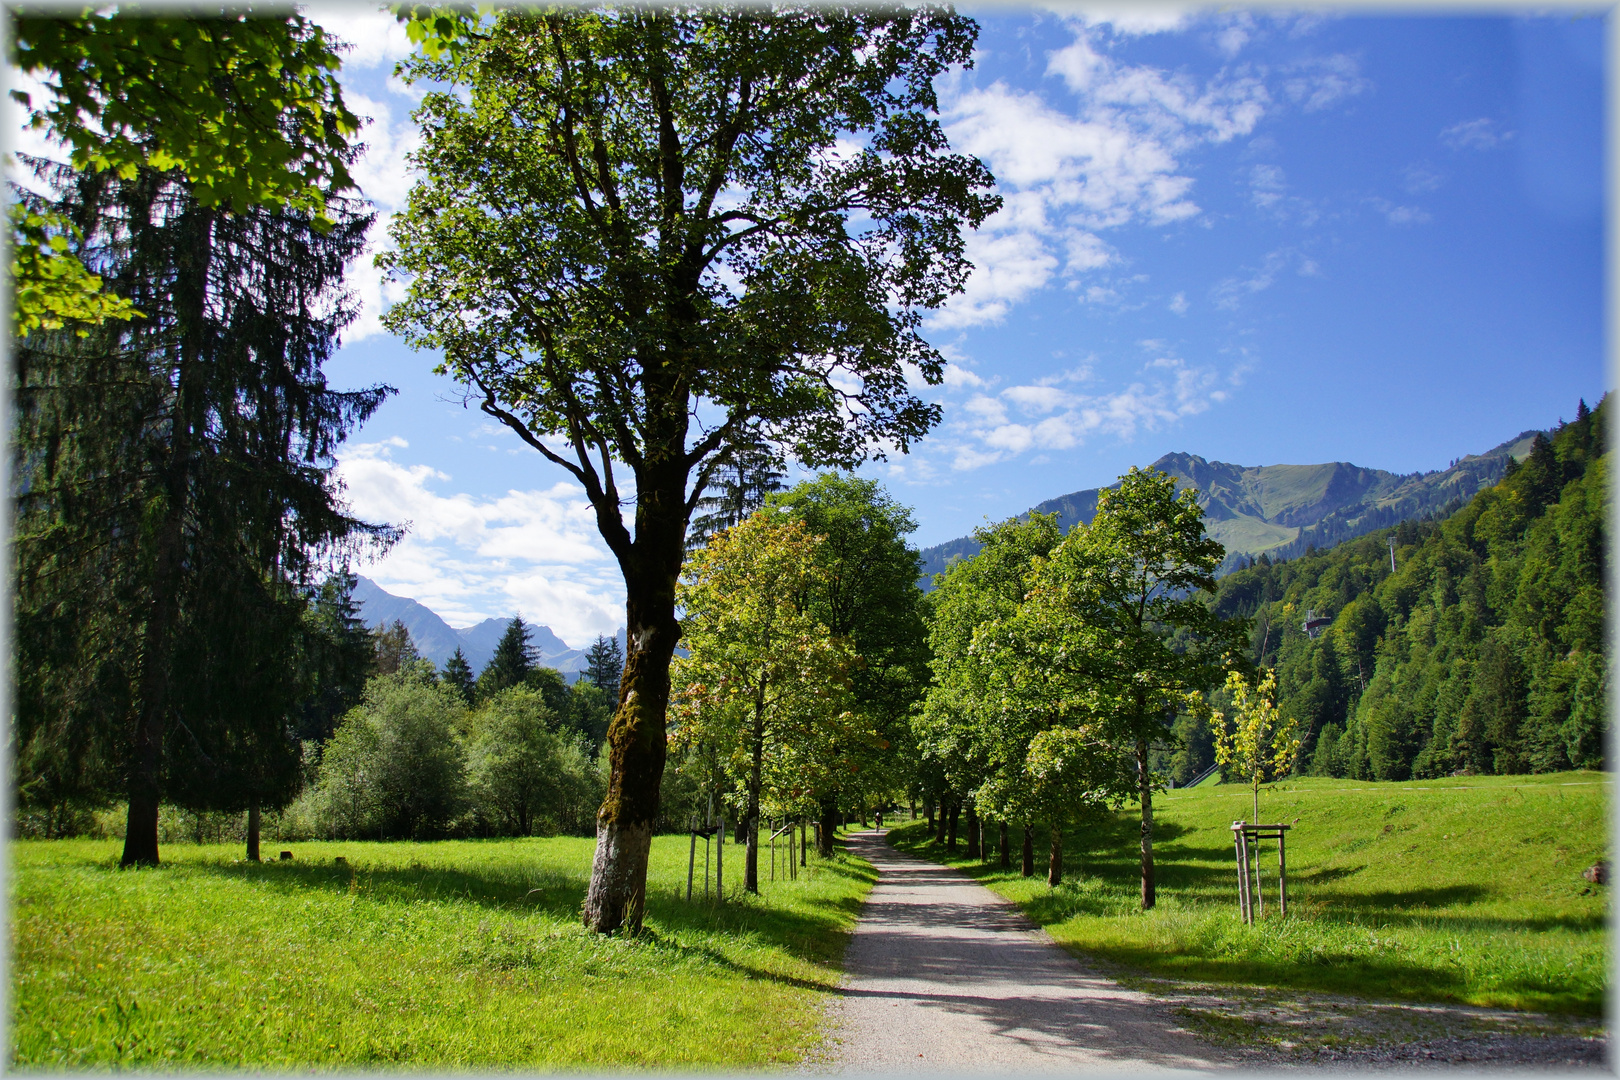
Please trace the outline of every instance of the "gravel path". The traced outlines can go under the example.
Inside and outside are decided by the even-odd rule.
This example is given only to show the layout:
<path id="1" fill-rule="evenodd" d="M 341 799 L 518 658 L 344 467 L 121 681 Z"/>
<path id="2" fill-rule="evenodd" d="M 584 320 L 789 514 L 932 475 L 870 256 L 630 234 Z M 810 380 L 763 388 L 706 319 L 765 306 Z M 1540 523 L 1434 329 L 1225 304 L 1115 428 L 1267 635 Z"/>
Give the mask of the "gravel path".
<path id="1" fill-rule="evenodd" d="M 1129 991 L 1085 968 L 1036 929 L 1009 903 L 955 871 L 896 852 L 874 832 L 850 835 L 849 849 L 872 862 L 881 875 L 860 916 L 846 959 L 846 977 L 835 1066 L 853 1072 L 1055 1071 L 1085 1068 L 1135 1072 L 1179 1072 L 1229 1067 L 1240 1063 L 1183 1029 L 1174 1012 L 1145 994 Z"/>

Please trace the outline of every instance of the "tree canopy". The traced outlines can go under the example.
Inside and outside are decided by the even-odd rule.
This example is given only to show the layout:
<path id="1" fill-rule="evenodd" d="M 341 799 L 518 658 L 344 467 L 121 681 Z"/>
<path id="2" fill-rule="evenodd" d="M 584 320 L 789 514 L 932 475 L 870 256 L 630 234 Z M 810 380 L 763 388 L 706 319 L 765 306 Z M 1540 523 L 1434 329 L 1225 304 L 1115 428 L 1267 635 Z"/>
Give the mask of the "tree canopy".
<path id="1" fill-rule="evenodd" d="M 414 347 L 443 350 L 443 370 L 465 385 L 472 400 L 582 485 L 626 581 L 629 652 L 618 712 L 609 733 L 611 772 L 585 920 L 600 931 L 636 923 L 664 759 L 669 661 L 680 633 L 673 600 L 692 511 L 735 446 L 762 446 L 810 464 L 851 465 L 888 446 L 905 451 L 940 415 L 909 390 L 908 377 L 939 382 L 944 360 L 919 334 L 921 315 L 962 288 L 968 269 L 961 234 L 999 206 L 983 164 L 950 151 L 938 118 L 933 78 L 970 61 L 976 25 L 947 9 L 691 7 L 513 10 L 458 38 L 459 46 L 409 61 L 405 76 L 449 85 L 428 91 L 417 114 L 424 140 L 412 159 L 424 175 L 392 229 L 398 250 L 380 258 L 391 274 L 408 279 L 407 295 L 384 320 Z M 625 521 L 620 469 L 634 478 L 634 523 Z"/>

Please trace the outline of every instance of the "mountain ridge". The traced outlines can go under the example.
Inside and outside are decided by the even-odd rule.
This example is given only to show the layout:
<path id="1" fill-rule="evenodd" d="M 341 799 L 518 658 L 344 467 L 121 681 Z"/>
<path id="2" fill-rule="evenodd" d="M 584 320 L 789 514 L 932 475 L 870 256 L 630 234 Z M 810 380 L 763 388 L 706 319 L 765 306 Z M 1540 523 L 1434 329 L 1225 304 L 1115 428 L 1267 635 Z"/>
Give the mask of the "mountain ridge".
<path id="1" fill-rule="evenodd" d="M 493 655 L 496 646 L 511 622 L 511 618 L 488 618 L 470 627 L 452 628 L 445 620 L 419 601 L 387 592 L 370 579 L 357 574 L 352 597 L 361 619 L 369 628 L 378 629 L 399 621 L 405 626 L 419 655 L 441 668 L 459 646 L 474 674 L 480 672 Z M 568 674 L 577 674 L 586 668 L 586 650 L 571 648 L 547 626 L 530 622 L 530 645 L 536 651 L 538 664 Z M 621 627 L 616 635 L 622 650 L 626 644 L 626 631 Z"/>
<path id="2" fill-rule="evenodd" d="M 1502 477 L 1509 459 L 1523 459 L 1538 431 L 1530 429 L 1480 454 L 1467 454 L 1444 470 L 1398 474 L 1345 462 L 1298 465 L 1244 466 L 1207 459 L 1187 452 L 1166 453 L 1149 466 L 1176 476 L 1178 491 L 1190 486 L 1199 491 L 1209 534 L 1227 548 L 1227 557 L 1216 574 L 1223 575 L 1253 557 L 1291 558 L 1313 547 L 1326 547 L 1411 518 L 1441 511 L 1453 501 L 1464 502 Z M 1056 513 L 1063 532 L 1094 517 L 1100 492 L 1118 485 L 1083 490 L 1045 500 L 1024 513 Z M 923 589 L 932 589 L 934 575 L 945 571 L 952 562 L 975 555 L 981 546 L 968 535 L 920 550 Z"/>

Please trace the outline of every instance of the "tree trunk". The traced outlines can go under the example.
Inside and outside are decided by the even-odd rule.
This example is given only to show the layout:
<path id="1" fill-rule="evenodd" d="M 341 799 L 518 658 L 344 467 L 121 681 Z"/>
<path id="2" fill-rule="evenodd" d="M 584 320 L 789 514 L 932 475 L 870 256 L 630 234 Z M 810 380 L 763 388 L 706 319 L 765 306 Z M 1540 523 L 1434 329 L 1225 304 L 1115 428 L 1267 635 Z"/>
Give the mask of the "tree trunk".
<path id="1" fill-rule="evenodd" d="M 949 813 L 949 800 L 941 798 L 938 806 L 934 830 L 934 838 L 936 843 L 944 843 L 946 835 Z"/>
<path id="2" fill-rule="evenodd" d="M 818 852 L 824 858 L 831 858 L 834 849 L 833 840 L 837 822 L 837 802 L 835 797 L 827 797 L 820 804 L 820 825 L 818 840 Z"/>
<path id="3" fill-rule="evenodd" d="M 1056 887 L 1062 880 L 1062 832 L 1060 823 L 1054 822 L 1051 826 L 1051 835 L 1049 859 L 1048 882 L 1049 887 Z"/>
<path id="4" fill-rule="evenodd" d="M 863 830 L 869 828 L 869 824 L 868 820 L 869 814 L 869 809 L 863 798 L 860 808 L 860 819 Z"/>
<path id="5" fill-rule="evenodd" d="M 680 565 L 678 553 L 672 566 L 652 568 L 640 575 L 627 574 L 627 653 L 618 706 L 608 733 L 610 775 L 606 798 L 597 815 L 597 846 L 583 913 L 584 924 L 599 933 L 623 927 L 634 933 L 640 929 L 644 909 L 647 866 L 667 748 L 666 715 L 670 689 L 669 666 L 680 631 L 674 615 L 674 588 Z"/>
<path id="6" fill-rule="evenodd" d="M 1009 825 L 1003 820 L 999 825 L 998 843 L 1001 869 L 1007 869 L 1011 868 Z"/>
<path id="7" fill-rule="evenodd" d="M 1034 870 L 1033 824 L 1026 824 L 1023 828 L 1021 859 L 1021 876 L 1025 878 L 1033 877 Z"/>
<path id="8" fill-rule="evenodd" d="M 976 808 L 976 802 L 970 800 L 967 806 L 967 857 L 971 859 L 978 859 L 980 855 L 980 842 L 979 823 Z"/>
<path id="9" fill-rule="evenodd" d="M 948 816 L 947 837 L 947 848 L 949 852 L 955 853 L 957 846 L 959 820 L 961 809 L 960 800 L 952 799 Z"/>
<path id="10" fill-rule="evenodd" d="M 747 799 L 744 818 L 746 824 L 745 891 L 758 895 L 759 891 L 759 876 L 758 872 L 760 801 L 763 773 L 763 747 L 765 732 L 765 707 L 766 683 L 763 677 L 756 692 L 753 727 L 751 732 L 750 767 L 747 782 Z"/>
<path id="11" fill-rule="evenodd" d="M 260 832 L 261 828 L 260 807 L 256 799 L 250 806 L 248 813 L 246 848 L 246 856 L 248 861 L 257 863 L 261 861 L 260 850 Z"/>
<path id="12" fill-rule="evenodd" d="M 179 606 L 178 589 L 183 557 L 183 526 L 187 505 L 190 447 L 189 372 L 183 371 L 172 418 L 173 430 L 164 516 L 156 531 L 149 609 L 142 637 L 141 671 L 134 711 L 133 743 L 128 781 L 128 814 L 121 866 L 158 865 L 158 824 L 165 731 L 171 675 L 170 659 Z"/>
<path id="13" fill-rule="evenodd" d="M 1153 818 L 1151 777 L 1148 761 L 1148 742 L 1144 739 L 1138 739 L 1136 747 L 1136 753 L 1139 781 L 1139 796 L 1141 807 L 1141 904 L 1143 910 L 1152 909 L 1156 903 L 1156 887 L 1152 845 Z"/>
<path id="14" fill-rule="evenodd" d="M 927 830 L 931 836 L 935 830 L 935 813 L 933 799 L 925 799 L 923 804 Z"/>

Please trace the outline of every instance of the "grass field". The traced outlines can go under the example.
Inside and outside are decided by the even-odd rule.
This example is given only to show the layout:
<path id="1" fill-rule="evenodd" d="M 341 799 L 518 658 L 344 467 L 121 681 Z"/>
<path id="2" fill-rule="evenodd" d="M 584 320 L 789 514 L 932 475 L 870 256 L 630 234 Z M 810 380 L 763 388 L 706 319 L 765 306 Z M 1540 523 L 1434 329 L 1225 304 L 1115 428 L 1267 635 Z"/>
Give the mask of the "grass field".
<path id="1" fill-rule="evenodd" d="M 432 843 L 298 843 L 291 863 L 246 864 L 239 846 L 171 845 L 160 868 L 120 872 L 116 842 L 38 841 L 12 843 L 12 1065 L 30 1067 L 362 1066 L 519 1067 L 764 1066 L 796 1062 L 822 1039 L 821 1002 L 837 982 L 846 939 L 874 875 L 868 864 L 842 855 L 812 864 L 795 882 L 764 883 L 762 896 L 716 906 L 684 902 L 687 839 L 673 835 L 654 840 L 646 933 L 634 939 L 588 935 L 578 919 L 595 840 L 570 838 Z M 742 848 L 726 845 L 728 895 L 741 892 Z"/>
<path id="2" fill-rule="evenodd" d="M 1379 999 L 1449 1001 L 1590 1016 L 1602 1015 L 1608 973 L 1608 889 L 1585 883 L 1581 872 L 1607 853 L 1609 778 L 1597 772 L 1527 777 L 1486 777 L 1410 783 L 1370 783 L 1321 779 L 1291 780 L 1261 794 L 1261 818 L 1293 825 L 1288 835 L 1289 915 L 1246 927 L 1238 918 L 1231 822 L 1253 817 L 1249 788 L 1223 785 L 1168 792 L 1155 800 L 1158 906 L 1148 914 L 1140 911 L 1139 820 L 1133 807 L 1101 823 L 1066 834 L 1065 881 L 1055 890 L 1047 888 L 1045 829 L 1037 835 L 1037 878 L 1017 876 L 1019 830 L 1014 830 L 1012 872 L 947 856 L 919 823 L 894 830 L 895 846 L 963 867 L 1015 902 L 1069 949 L 1151 976 L 1347 993 Z M 1276 916 L 1275 847 L 1266 845 L 1267 915 Z"/>

